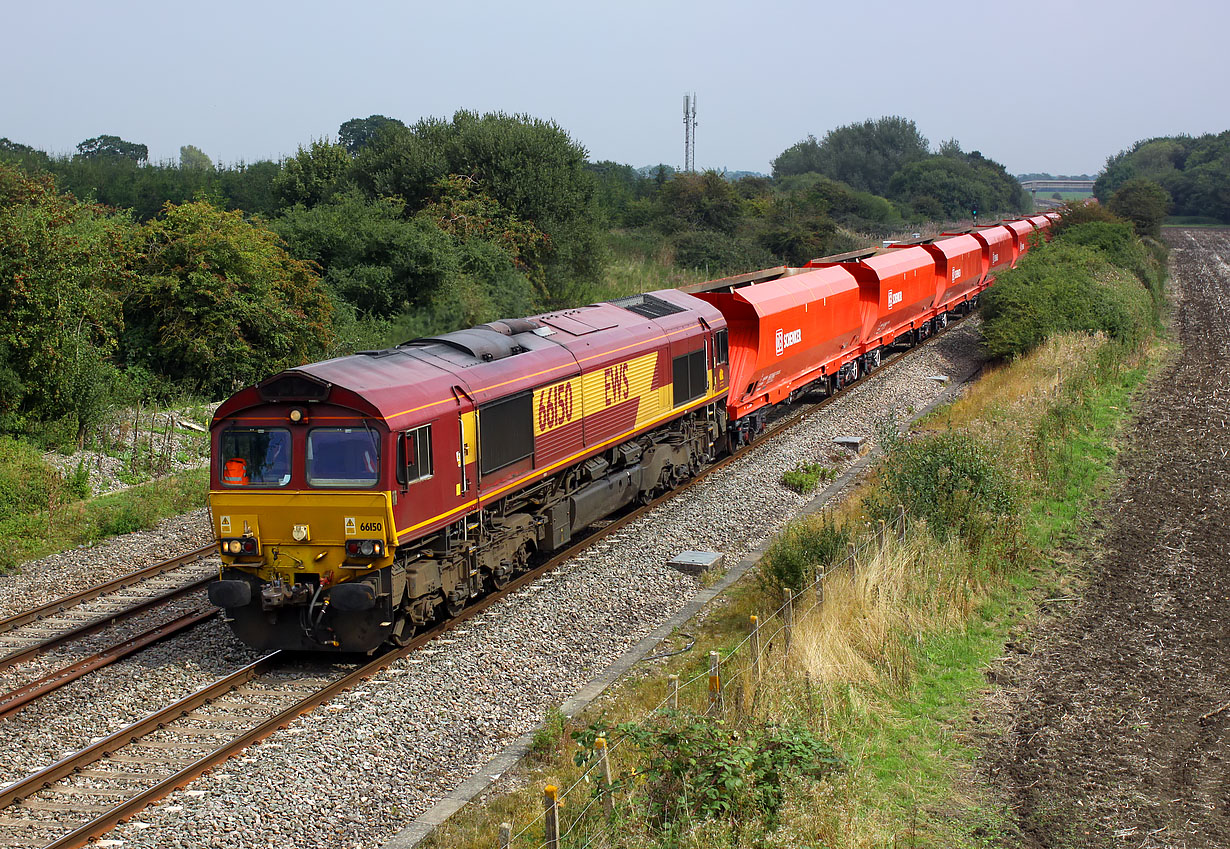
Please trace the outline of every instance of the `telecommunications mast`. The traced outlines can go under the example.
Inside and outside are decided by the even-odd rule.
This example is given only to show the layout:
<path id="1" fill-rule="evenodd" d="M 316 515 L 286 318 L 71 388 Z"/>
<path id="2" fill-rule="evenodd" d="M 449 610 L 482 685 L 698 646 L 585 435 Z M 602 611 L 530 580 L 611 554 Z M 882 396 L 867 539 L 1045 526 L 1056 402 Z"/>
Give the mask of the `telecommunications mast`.
<path id="1" fill-rule="evenodd" d="M 696 93 L 689 94 L 685 94 L 684 111 L 685 141 L 685 155 L 682 171 L 689 173 L 695 172 L 696 104 Z"/>

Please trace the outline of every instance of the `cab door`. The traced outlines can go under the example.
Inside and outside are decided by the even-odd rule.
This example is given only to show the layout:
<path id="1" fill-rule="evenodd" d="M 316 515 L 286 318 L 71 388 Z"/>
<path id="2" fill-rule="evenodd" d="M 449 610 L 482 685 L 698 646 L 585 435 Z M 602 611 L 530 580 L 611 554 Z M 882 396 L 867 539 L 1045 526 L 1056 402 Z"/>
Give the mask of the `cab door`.
<path id="1" fill-rule="evenodd" d="M 463 387 L 455 386 L 454 391 L 458 401 L 457 418 L 458 448 L 455 455 L 456 471 L 455 483 L 457 496 L 466 500 L 473 500 L 479 497 L 478 486 L 479 482 L 478 465 L 478 408 Z"/>

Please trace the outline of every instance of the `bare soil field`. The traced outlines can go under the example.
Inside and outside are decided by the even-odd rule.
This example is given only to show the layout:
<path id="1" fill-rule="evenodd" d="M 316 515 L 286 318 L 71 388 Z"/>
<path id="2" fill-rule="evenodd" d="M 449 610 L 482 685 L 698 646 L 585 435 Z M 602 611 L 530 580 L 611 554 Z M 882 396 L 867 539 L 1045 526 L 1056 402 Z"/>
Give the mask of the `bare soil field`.
<path id="1" fill-rule="evenodd" d="M 1230 428 L 1230 230 L 1168 230 L 1174 281 L 1174 329 L 1182 350 L 1150 389 L 1120 448 L 1121 484 L 1091 521 L 1093 538 L 1087 584 L 1080 599 L 1058 599 L 1051 608 L 1074 607 L 1070 613 L 1041 622 L 1014 650 L 1020 654 L 996 676 L 1004 686 L 988 701 L 980 772 L 1012 810 L 1014 833 L 1004 838 L 1008 845 L 1031 847 L 1230 847 Z"/>

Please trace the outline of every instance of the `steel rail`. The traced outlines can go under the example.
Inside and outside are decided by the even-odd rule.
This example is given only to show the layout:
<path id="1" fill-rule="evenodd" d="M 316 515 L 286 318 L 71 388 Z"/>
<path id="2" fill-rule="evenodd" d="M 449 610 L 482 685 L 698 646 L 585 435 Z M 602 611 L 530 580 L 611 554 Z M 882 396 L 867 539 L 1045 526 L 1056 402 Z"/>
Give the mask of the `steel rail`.
<path id="1" fill-rule="evenodd" d="M 13 714 L 33 701 L 85 675 L 107 666 L 144 648 L 166 639 L 219 614 L 219 609 L 211 607 L 194 611 L 170 621 L 166 622 L 81 660 L 39 678 L 0 696 L 0 718 Z"/>
<path id="2" fill-rule="evenodd" d="M 202 559 L 217 550 L 217 542 L 210 544 L 154 564 L 112 580 L 54 600 L 34 609 L 15 615 L 0 619 L 0 634 L 44 618 L 52 614 L 62 612 L 83 602 L 142 581 L 148 578 L 176 568 L 192 561 Z"/>
<path id="3" fill-rule="evenodd" d="M 144 600 L 123 610 L 108 614 L 4 656 L 0 658 L 0 670 L 4 669 L 57 646 L 84 637 L 150 609 L 207 586 L 216 576 L 210 575 Z"/>

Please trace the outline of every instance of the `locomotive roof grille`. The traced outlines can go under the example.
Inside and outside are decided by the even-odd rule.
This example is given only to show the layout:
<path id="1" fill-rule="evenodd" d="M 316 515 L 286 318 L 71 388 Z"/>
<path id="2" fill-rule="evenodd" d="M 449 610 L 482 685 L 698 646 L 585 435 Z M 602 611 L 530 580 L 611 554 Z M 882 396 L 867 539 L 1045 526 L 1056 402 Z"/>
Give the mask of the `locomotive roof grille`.
<path id="1" fill-rule="evenodd" d="M 655 296 L 647 294 L 639 294 L 611 301 L 612 304 L 648 318 L 658 318 L 686 311 L 683 307 L 673 304 Z"/>

